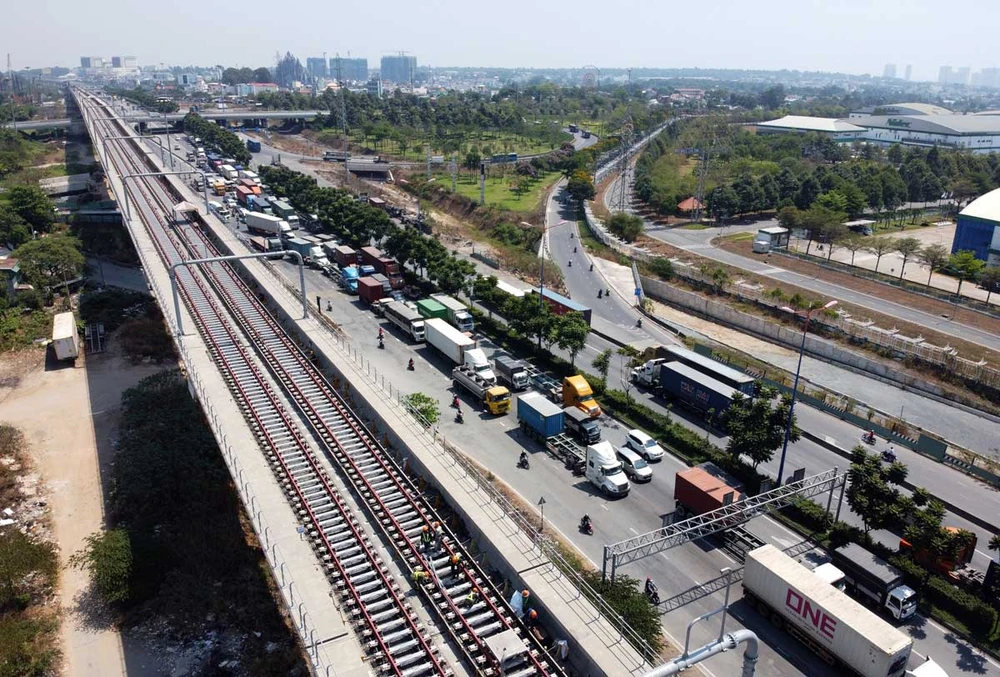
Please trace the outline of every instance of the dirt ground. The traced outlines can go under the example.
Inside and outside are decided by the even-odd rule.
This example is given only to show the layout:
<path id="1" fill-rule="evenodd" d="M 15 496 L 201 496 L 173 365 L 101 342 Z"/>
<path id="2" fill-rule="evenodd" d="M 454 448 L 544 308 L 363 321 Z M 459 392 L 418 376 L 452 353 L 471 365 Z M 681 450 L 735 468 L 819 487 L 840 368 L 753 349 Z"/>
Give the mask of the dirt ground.
<path id="1" fill-rule="evenodd" d="M 121 675 L 126 673 L 121 640 L 105 609 L 94 601 L 86 573 L 66 566 L 70 556 L 82 546 L 85 537 L 103 526 L 105 478 L 112 465 L 113 442 L 116 434 L 119 404 L 122 392 L 147 376 L 159 371 L 163 366 L 134 366 L 112 354 L 79 357 L 75 365 L 57 363 L 41 349 L 6 354 L 0 360 L 0 419 L 21 427 L 29 443 L 33 462 L 44 483 L 46 498 L 50 506 L 53 537 L 59 548 L 60 571 L 59 594 L 62 617 L 60 635 L 64 661 L 62 674 L 74 677 Z"/>

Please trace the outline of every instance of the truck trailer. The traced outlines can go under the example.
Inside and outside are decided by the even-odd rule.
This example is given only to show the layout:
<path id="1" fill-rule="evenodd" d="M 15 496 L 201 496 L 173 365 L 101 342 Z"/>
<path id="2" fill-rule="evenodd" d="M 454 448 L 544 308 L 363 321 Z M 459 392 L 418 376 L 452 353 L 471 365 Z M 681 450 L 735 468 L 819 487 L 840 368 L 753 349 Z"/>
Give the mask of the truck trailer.
<path id="1" fill-rule="evenodd" d="M 381 282 L 369 276 L 360 278 L 357 282 L 358 284 L 358 292 L 359 298 L 369 304 L 373 303 L 383 297 L 385 293 Z"/>
<path id="2" fill-rule="evenodd" d="M 335 260 L 338 266 L 342 268 L 349 266 L 356 265 L 358 261 L 357 255 L 354 249 L 346 245 L 339 245 L 335 247 Z"/>
<path id="3" fill-rule="evenodd" d="M 424 318 L 426 342 L 450 359 L 456 365 L 466 365 L 472 367 L 477 374 L 485 380 L 496 384 L 496 377 L 491 368 L 483 350 L 477 347 L 476 342 L 463 334 L 440 318 Z"/>
<path id="4" fill-rule="evenodd" d="M 447 322 L 448 318 L 447 308 L 432 297 L 427 299 L 422 299 L 416 302 L 417 308 L 421 315 L 428 319 L 436 318 Z"/>
<path id="5" fill-rule="evenodd" d="M 463 332 L 470 332 L 474 330 L 474 321 L 465 304 L 450 296 L 443 294 L 432 294 L 431 298 L 435 300 L 447 309 L 447 321 Z"/>
<path id="6" fill-rule="evenodd" d="M 703 413 L 713 409 L 716 417 L 727 410 L 737 390 L 718 381 L 680 362 L 669 362 L 660 366 L 660 386 L 663 393 L 677 399 L 693 409 Z"/>
<path id="7" fill-rule="evenodd" d="M 802 642 L 829 664 L 841 666 L 862 677 L 903 677 L 912 648 L 912 639 L 865 608 L 772 545 L 768 544 L 750 551 L 746 560 L 743 579 L 744 601 L 778 628 L 782 628 Z"/>
<path id="8" fill-rule="evenodd" d="M 547 288 L 538 289 L 536 288 L 531 291 L 536 294 L 541 294 L 544 301 L 549 307 L 553 314 L 560 316 L 573 312 L 579 312 L 583 317 L 589 326 L 591 323 L 592 313 L 592 309 L 576 302 Z"/>
<path id="9" fill-rule="evenodd" d="M 858 544 L 848 543 L 834 550 L 831 554 L 832 563 L 843 572 L 847 592 L 858 599 L 897 620 L 905 620 L 916 613 L 918 598 L 917 593 L 903 582 L 902 572 Z"/>
<path id="10" fill-rule="evenodd" d="M 396 301 L 391 301 L 386 304 L 384 308 L 384 317 L 410 336 L 416 342 L 423 342 L 425 339 L 425 330 L 424 319 L 419 313 L 400 302 Z"/>
<path id="11" fill-rule="evenodd" d="M 740 500 L 742 485 L 709 461 L 701 464 L 676 473 L 674 490 L 675 506 L 675 515 L 681 519 L 713 511 Z"/>
<path id="12" fill-rule="evenodd" d="M 288 223 L 284 220 L 278 217 L 255 211 L 252 211 L 247 213 L 246 222 L 248 230 L 257 234 L 269 236 L 289 237 L 292 230 Z"/>
<path id="13" fill-rule="evenodd" d="M 478 402 L 482 404 L 489 412 L 495 415 L 500 415 L 508 413 L 510 409 L 510 392 L 506 387 L 489 382 L 479 376 L 471 367 L 464 365 L 453 368 L 452 375 L 453 383 L 456 388 L 462 388 L 472 394 Z"/>
<path id="14" fill-rule="evenodd" d="M 72 312 L 63 312 L 55 315 L 53 319 L 52 344 L 56 360 L 75 360 L 79 355 L 79 338 L 75 318 Z"/>

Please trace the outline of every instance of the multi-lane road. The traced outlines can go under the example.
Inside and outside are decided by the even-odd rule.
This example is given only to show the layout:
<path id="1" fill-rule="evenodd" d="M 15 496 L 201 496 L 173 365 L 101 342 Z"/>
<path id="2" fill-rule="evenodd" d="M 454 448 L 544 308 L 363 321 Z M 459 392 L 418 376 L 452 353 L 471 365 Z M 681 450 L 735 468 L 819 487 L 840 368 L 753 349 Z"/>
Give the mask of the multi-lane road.
<path id="1" fill-rule="evenodd" d="M 655 466 L 653 483 L 635 487 L 628 499 L 610 503 L 592 491 L 589 485 L 568 474 L 560 463 L 549 458 L 536 447 L 527 445 L 532 452 L 532 469 L 527 472 L 515 469 L 515 459 L 525 443 L 519 436 L 513 414 L 497 419 L 487 415 L 467 416 L 464 426 L 452 422 L 445 406 L 444 434 L 534 504 L 544 495 L 548 528 L 557 528 L 594 562 L 599 562 L 604 544 L 659 527 L 664 516 L 672 511 L 673 474 L 684 465 L 670 457 Z M 325 278 L 314 271 L 307 271 L 309 288 L 333 303 L 332 315 L 380 371 L 393 374 L 394 385 L 406 392 L 420 390 L 447 404 L 452 396 L 448 365 L 432 348 L 424 345 L 413 347 L 389 326 L 388 351 L 376 350 L 373 338 L 380 322 L 356 300 L 342 294 Z M 719 606 L 723 600 L 716 587 L 720 568 L 737 565 L 712 545 L 703 543 L 683 546 L 627 567 L 623 573 L 638 577 L 651 576 L 659 583 L 667 611 L 663 618 L 665 630 L 674 638 L 682 638 L 689 620 Z M 761 675 L 835 674 L 791 638 L 776 631 L 737 601 L 733 608 L 737 621 L 758 632 L 767 644 L 761 659 Z M 953 670 L 1000 675 L 999 667 L 981 658 L 945 630 L 928 620 L 903 627 L 915 637 L 919 655 L 929 654 Z M 606 304 L 593 303 L 601 325 L 615 328 L 626 341 L 666 342 L 669 337 L 650 327 L 634 328 L 635 313 L 627 302 L 614 295 Z M 749 529 L 762 539 L 807 556 L 811 550 L 802 538 L 767 518 L 753 520 Z M 789 468 L 824 469 L 847 462 L 817 445 L 798 444 L 790 450 Z M 598 288 L 580 251 L 577 265 L 562 268 L 574 299 L 586 298 Z M 549 245 L 555 262 L 573 255 L 567 225 L 552 231 Z M 739 656 L 727 653 L 704 666 L 711 674 L 731 674 L 739 668 Z M 595 518 L 596 531 L 594 537 L 581 536 L 576 530 L 577 520 L 585 511 Z M 604 435 L 613 442 L 620 443 L 624 432 L 614 421 L 605 421 Z M 588 347 L 589 357 L 609 344 L 594 336 Z M 711 628 L 695 631 L 693 640 L 700 645 L 712 635 Z M 936 466 L 927 473 L 947 477 L 964 477 Z M 411 355 L 419 357 L 416 372 L 408 372 L 404 366 Z M 851 434 L 839 431 L 843 444 L 850 446 Z M 804 407 L 799 415 L 806 426 Z"/>

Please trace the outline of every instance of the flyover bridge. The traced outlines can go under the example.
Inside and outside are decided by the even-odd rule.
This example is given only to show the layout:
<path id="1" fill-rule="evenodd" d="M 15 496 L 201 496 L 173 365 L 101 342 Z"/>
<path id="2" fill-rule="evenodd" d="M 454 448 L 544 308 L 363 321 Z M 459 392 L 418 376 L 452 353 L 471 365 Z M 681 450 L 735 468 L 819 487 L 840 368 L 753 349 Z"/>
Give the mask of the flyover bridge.
<path id="1" fill-rule="evenodd" d="M 318 365 L 329 358 L 310 337 L 330 330 L 307 315 L 288 332 L 290 297 L 260 260 L 193 264 L 193 260 L 245 253 L 230 247 L 231 235 L 208 215 L 175 210 L 188 191 L 174 176 L 165 176 L 156 159 L 122 119 L 93 93 L 73 90 L 116 199 L 130 204 L 126 225 L 142 261 L 147 278 L 171 328 L 185 326 L 197 331 L 173 334 L 193 391 L 205 410 L 315 674 L 471 675 L 562 676 L 563 667 L 522 623 L 465 544 L 448 529 L 437 510 L 401 466 Z M 553 582 L 551 562 L 529 562 L 527 554 L 518 553 L 524 561 L 491 562 L 492 566 L 522 574 L 515 584 L 531 586 L 557 626 L 556 632 L 574 645 L 578 667 L 613 675 L 632 674 L 649 667 L 591 606 L 568 614 Z M 470 527 L 498 520 L 476 515 L 482 506 L 458 506 Z M 394 431 L 394 437 L 416 458 L 415 432 Z M 431 548 L 421 543 L 421 533 L 438 528 L 440 535 Z M 337 384 L 363 396 L 366 387 L 345 380 Z M 172 282 L 184 304 L 175 308 L 169 303 Z"/>

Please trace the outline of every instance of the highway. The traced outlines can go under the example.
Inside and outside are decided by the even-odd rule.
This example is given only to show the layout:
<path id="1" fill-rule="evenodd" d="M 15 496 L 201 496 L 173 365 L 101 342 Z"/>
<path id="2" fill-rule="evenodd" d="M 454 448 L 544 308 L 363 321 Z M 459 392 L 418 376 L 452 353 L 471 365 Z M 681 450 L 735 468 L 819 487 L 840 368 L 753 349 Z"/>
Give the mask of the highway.
<path id="1" fill-rule="evenodd" d="M 546 523 L 565 534 L 593 561 L 599 563 L 603 545 L 662 525 L 662 517 L 672 511 L 673 473 L 684 466 L 669 457 L 655 467 L 653 483 L 633 489 L 632 496 L 610 504 L 533 445 L 532 470 L 520 472 L 513 467 L 523 444 L 511 414 L 498 420 L 483 413 L 467 417 L 464 425 L 455 424 L 446 405 L 452 398 L 448 364 L 432 349 L 424 345 L 413 347 L 390 325 L 385 324 L 389 338 L 386 351 L 376 350 L 374 338 L 380 322 L 355 299 L 344 295 L 316 271 L 307 271 L 309 288 L 334 306 L 330 315 L 353 339 L 380 372 L 392 374 L 393 383 L 405 392 L 419 390 L 437 398 L 444 406 L 443 432 L 454 442 L 517 490 L 531 505 L 546 497 Z M 664 626 L 672 637 L 682 637 L 688 620 L 721 604 L 720 593 L 700 594 L 700 585 L 712 589 L 720 569 L 734 564 L 723 552 L 707 544 L 684 546 L 628 567 L 624 573 L 638 577 L 651 576 L 660 583 L 661 595 L 670 609 L 664 616 Z M 777 632 L 738 602 L 733 606 L 737 619 L 762 635 L 767 643 L 761 663 L 763 675 L 834 674 L 791 638 Z M 918 641 L 917 652 L 931 654 L 941 663 L 986 674 L 1000 674 L 995 665 L 979 660 L 934 623 L 922 621 L 907 628 Z M 764 540 L 805 553 L 801 538 L 769 519 L 755 519 L 749 529 Z M 594 311 L 635 339 L 664 343 L 667 337 L 632 327 L 632 312 L 623 301 L 607 314 L 602 306 Z M 730 654 L 713 660 L 706 668 L 712 674 L 731 674 L 740 665 L 738 656 Z M 823 448 L 794 445 L 789 457 L 789 470 L 800 466 Z M 576 533 L 576 522 L 585 511 L 594 516 L 597 530 L 592 538 Z M 551 233 L 550 246 L 557 261 L 561 261 L 558 241 L 570 242 L 567 234 L 556 229 Z M 608 420 L 604 432 L 611 441 L 620 441 L 624 431 Z M 578 357 L 581 363 L 591 358 L 604 344 L 592 341 L 587 353 Z M 822 469 L 847 463 L 825 450 L 830 463 L 816 462 Z M 710 628 L 694 633 L 694 641 L 699 644 L 709 639 Z M 405 365 L 410 356 L 418 356 L 416 372 L 406 372 Z M 585 268 L 577 263 L 572 267 L 582 275 Z M 492 444 L 482 445 L 482 439 L 490 439 Z"/>

